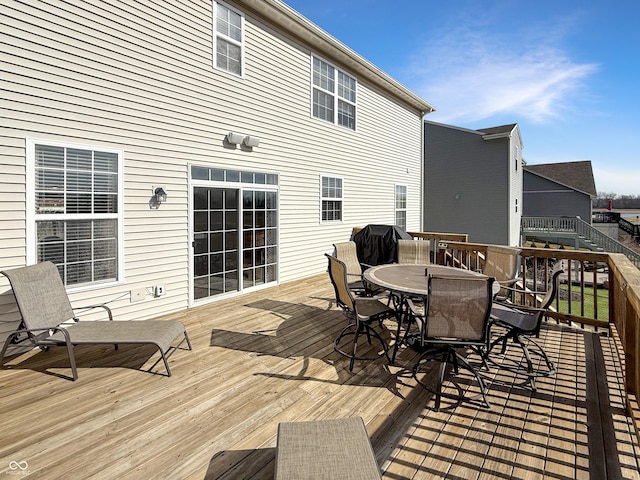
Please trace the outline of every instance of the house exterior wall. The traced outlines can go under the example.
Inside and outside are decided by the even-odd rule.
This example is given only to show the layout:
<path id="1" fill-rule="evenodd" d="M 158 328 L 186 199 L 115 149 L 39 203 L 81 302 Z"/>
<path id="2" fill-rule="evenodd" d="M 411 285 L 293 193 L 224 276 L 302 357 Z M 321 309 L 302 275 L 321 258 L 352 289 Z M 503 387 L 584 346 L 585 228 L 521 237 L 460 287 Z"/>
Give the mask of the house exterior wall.
<path id="1" fill-rule="evenodd" d="M 535 174 L 525 171 L 523 180 L 524 216 L 552 216 L 579 217 L 586 222 L 591 224 L 592 214 L 592 203 L 589 195 Z"/>
<path id="2" fill-rule="evenodd" d="M 519 244 L 519 213 L 515 212 L 515 203 L 520 194 L 519 179 L 522 175 L 521 170 L 515 172 L 510 138 L 485 140 L 481 132 L 425 122 L 425 182 L 424 230 L 429 231 L 459 233 L 467 233 L 471 242 L 515 245 Z"/>
<path id="3" fill-rule="evenodd" d="M 279 174 L 279 281 L 290 281 L 326 271 L 324 252 L 332 251 L 332 243 L 349 239 L 353 226 L 394 222 L 394 184 L 407 184 L 408 200 L 407 229 L 421 229 L 422 111 L 357 74 L 357 126 L 356 131 L 311 118 L 311 56 L 314 52 L 350 74 L 350 66 L 306 45 L 281 26 L 242 9 L 259 3 L 277 6 L 278 2 L 227 2 L 245 15 L 245 77 L 239 78 L 212 67 L 212 2 L 169 0 L 161 3 L 75 0 L 68 2 L 46 1 L 4 3 L 0 8 L 0 39 L 3 44 L 0 149 L 3 167 L 0 173 L 0 270 L 23 266 L 27 261 L 27 236 L 26 139 L 39 139 L 121 150 L 124 158 L 124 234 L 123 243 L 124 277 L 114 285 L 69 290 L 74 305 L 109 301 L 118 320 L 143 319 L 187 308 L 190 304 L 191 205 L 188 166 L 193 165 Z M 340 223 L 320 222 L 320 177 L 323 173 L 344 178 L 344 218 Z M 17 325 L 18 317 L 6 278 L 0 278 L 0 338 Z M 227 145 L 223 140 L 230 130 L 260 137 L 260 145 L 251 150 Z M 131 303 L 130 290 L 164 284 L 166 295 Z M 153 186 L 164 185 L 169 199 L 157 209 L 148 208 Z M 400 145 L 397 131 L 405 132 Z"/>

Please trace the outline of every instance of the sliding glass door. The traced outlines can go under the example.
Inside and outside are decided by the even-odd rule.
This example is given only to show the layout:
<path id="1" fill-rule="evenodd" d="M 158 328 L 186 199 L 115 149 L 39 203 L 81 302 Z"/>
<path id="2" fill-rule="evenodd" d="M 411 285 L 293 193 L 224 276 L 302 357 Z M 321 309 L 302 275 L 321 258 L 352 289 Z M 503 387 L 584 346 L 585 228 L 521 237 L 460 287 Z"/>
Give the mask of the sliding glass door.
<path id="1" fill-rule="evenodd" d="M 193 301 L 200 301 L 225 294 L 230 294 L 277 281 L 278 261 L 278 233 L 277 229 L 278 207 L 277 176 L 263 174 L 192 167 L 192 176 L 193 274 Z M 230 180 L 238 179 L 243 182 L 234 182 Z"/>

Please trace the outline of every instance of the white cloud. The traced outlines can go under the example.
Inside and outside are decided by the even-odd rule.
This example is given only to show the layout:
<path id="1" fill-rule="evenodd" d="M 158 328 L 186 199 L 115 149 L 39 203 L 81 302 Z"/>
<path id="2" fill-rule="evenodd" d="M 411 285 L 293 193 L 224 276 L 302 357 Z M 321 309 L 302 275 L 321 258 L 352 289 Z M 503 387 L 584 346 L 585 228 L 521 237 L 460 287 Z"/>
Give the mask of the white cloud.
<path id="1" fill-rule="evenodd" d="M 439 36 L 438 40 L 429 42 L 414 58 L 410 67 L 409 75 L 415 79 L 413 88 L 436 107 L 437 111 L 428 118 L 447 123 L 458 121 L 471 122 L 505 114 L 539 123 L 561 115 L 571 104 L 582 87 L 586 78 L 598 69 L 595 64 L 581 64 L 573 61 L 558 46 L 564 26 L 553 32 L 548 29 L 543 32 L 533 27 L 525 32 L 496 33 L 485 25 L 478 26 L 468 25 L 458 27 Z"/>
<path id="2" fill-rule="evenodd" d="M 598 192 L 614 193 L 618 195 L 632 195 L 636 196 L 640 195 L 640 169 L 624 168 L 619 168 L 611 166 L 604 168 L 593 165 L 594 178 L 596 183 L 596 188 Z"/>

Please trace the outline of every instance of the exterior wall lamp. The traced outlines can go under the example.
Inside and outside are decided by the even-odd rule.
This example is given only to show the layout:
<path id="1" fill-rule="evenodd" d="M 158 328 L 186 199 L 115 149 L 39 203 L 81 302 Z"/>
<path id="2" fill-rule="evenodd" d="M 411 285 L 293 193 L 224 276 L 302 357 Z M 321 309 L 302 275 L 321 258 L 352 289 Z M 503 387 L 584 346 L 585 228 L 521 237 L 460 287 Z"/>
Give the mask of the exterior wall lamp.
<path id="1" fill-rule="evenodd" d="M 242 134 L 234 132 L 229 132 L 226 136 L 226 142 L 231 145 L 236 145 L 240 144 L 245 147 L 257 147 L 260 142 L 260 138 L 256 136 Z"/>
<path id="2" fill-rule="evenodd" d="M 153 195 L 149 202 L 150 208 L 154 209 L 158 209 L 161 204 L 167 202 L 167 195 L 164 187 L 160 186 L 158 187 L 153 187 Z"/>
<path id="3" fill-rule="evenodd" d="M 230 144 L 238 144 L 242 143 L 245 137 L 244 135 L 237 133 L 233 132 L 229 132 L 227 135 L 227 142 Z"/>
<path id="4" fill-rule="evenodd" d="M 248 147 L 256 147 L 258 146 L 260 142 L 260 138 L 259 137 L 247 135 L 248 136 L 245 136 L 243 140 L 243 144 Z"/>

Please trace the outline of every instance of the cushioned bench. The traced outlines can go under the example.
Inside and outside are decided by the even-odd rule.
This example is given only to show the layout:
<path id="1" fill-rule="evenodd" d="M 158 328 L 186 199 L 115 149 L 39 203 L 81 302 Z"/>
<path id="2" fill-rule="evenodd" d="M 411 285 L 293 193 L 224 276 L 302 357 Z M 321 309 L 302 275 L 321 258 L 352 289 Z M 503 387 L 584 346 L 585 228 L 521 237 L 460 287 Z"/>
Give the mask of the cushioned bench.
<path id="1" fill-rule="evenodd" d="M 287 422 L 279 424 L 278 429 L 275 480 L 323 479 L 328 480 L 380 480 L 380 473 L 362 417 L 303 422 Z"/>

